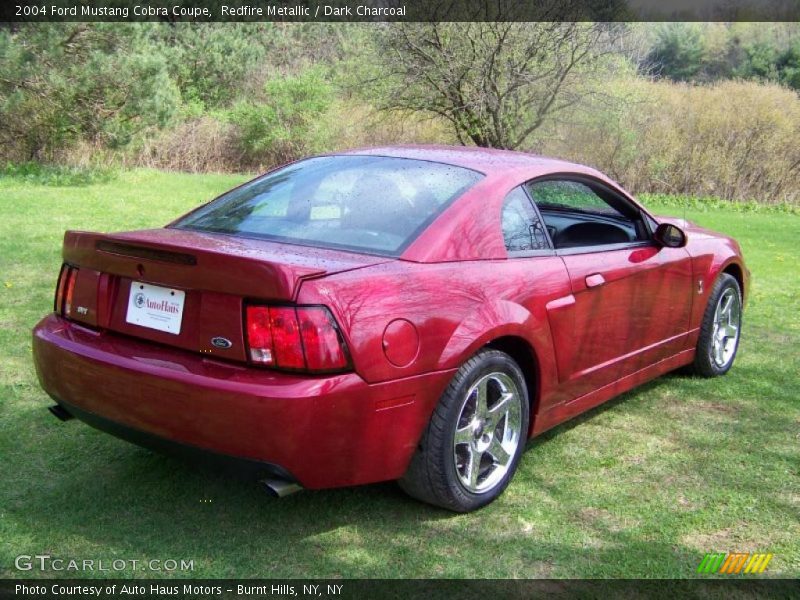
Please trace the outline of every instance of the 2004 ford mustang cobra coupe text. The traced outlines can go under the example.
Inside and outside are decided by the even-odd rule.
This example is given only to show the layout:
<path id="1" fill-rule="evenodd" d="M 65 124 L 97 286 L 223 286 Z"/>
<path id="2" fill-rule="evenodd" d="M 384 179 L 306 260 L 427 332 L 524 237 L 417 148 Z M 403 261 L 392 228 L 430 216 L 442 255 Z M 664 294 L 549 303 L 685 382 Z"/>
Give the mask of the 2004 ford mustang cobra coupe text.
<path id="1" fill-rule="evenodd" d="M 67 231 L 54 310 L 34 328 L 34 358 L 41 385 L 58 404 L 50 410 L 64 420 L 72 416 L 141 445 L 200 454 L 251 467 L 277 496 L 296 489 L 344 486 L 396 479 L 411 496 L 456 511 L 471 511 L 497 498 L 513 476 L 527 439 L 656 376 L 686 365 L 702 376 L 724 375 L 734 362 L 749 274 L 733 239 L 678 221 L 653 216 L 606 176 L 585 166 L 513 152 L 443 147 L 385 147 L 303 159 L 248 182 L 162 228 L 109 235 Z"/>

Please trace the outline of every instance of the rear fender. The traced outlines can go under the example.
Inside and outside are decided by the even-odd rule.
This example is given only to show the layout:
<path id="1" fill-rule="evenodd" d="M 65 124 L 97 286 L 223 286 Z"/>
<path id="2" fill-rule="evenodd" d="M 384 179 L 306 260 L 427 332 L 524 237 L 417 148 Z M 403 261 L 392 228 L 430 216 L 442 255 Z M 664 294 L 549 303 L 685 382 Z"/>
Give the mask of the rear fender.
<path id="1" fill-rule="evenodd" d="M 526 342 L 533 354 L 533 359 L 538 368 L 538 373 L 526 373 L 527 380 L 535 382 L 533 388 L 529 390 L 531 406 L 537 412 L 543 408 L 541 399 L 545 398 L 553 382 L 557 380 L 553 349 L 549 326 L 546 319 L 538 318 L 523 306 L 503 299 L 482 306 L 459 324 L 450 338 L 439 360 L 438 368 L 442 370 L 459 367 L 482 348 L 496 340 L 507 337 L 519 338 Z M 532 410 L 531 427 L 535 416 Z"/>

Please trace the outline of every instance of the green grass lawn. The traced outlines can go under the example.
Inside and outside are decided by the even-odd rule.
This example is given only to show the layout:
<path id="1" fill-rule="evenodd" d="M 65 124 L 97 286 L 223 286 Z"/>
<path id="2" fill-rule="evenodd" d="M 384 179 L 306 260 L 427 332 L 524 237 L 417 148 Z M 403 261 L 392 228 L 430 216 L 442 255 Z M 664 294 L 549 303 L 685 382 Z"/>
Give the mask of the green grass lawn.
<path id="1" fill-rule="evenodd" d="M 789 577 L 800 576 L 800 379 L 800 216 L 773 212 L 688 211 L 686 217 L 739 238 L 754 278 L 739 356 L 727 377 L 707 380 L 671 375 L 658 379 L 532 441 L 510 488 L 496 503 L 474 514 L 455 515 L 410 500 L 392 483 L 348 489 L 302 493 L 275 501 L 255 485 L 159 456 L 73 421 L 61 424 L 45 410 L 52 403 L 37 384 L 31 360 L 30 329 L 51 309 L 63 231 L 68 228 L 110 231 L 163 225 L 188 209 L 243 180 L 243 176 L 181 175 L 133 170 L 109 182 L 77 187 L 51 187 L 0 177 L 0 577 L 19 576 L 12 563 L 19 554 L 45 554 L 68 559 L 194 559 L 194 577 L 692 577 L 705 552 L 761 551 L 775 553 L 766 575 Z M 655 212 L 681 214 L 680 209 L 654 206 Z M 124 571 L 116 576 L 148 576 L 145 572 Z"/>

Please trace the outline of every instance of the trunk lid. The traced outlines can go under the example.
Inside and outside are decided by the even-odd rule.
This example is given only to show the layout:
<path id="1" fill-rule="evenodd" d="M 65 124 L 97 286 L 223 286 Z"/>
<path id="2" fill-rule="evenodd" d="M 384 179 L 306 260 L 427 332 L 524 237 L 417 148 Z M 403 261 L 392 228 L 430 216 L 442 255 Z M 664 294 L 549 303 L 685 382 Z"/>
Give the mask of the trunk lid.
<path id="1" fill-rule="evenodd" d="M 73 309 L 68 317 L 84 324 L 206 354 L 242 361 L 246 360 L 243 320 L 243 300 L 253 299 L 279 303 L 293 303 L 303 280 L 386 262 L 386 258 L 320 248 L 298 246 L 263 240 L 168 228 L 111 234 L 69 231 L 64 236 L 63 261 L 78 268 L 73 293 Z M 179 331 L 169 332 L 128 321 L 129 306 L 138 290 L 161 292 L 152 286 L 161 287 L 168 301 L 171 296 L 182 305 L 182 313 L 178 319 Z M 157 312 L 162 301 L 160 295 L 153 309 Z"/>

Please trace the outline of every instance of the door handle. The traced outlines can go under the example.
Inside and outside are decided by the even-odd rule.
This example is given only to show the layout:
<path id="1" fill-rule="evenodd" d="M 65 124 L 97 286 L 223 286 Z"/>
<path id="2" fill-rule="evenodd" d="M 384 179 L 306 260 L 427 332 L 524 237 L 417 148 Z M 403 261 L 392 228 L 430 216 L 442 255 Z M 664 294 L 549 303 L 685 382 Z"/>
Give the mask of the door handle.
<path id="1" fill-rule="evenodd" d="M 585 281 L 588 288 L 596 287 L 604 284 L 605 280 L 602 274 L 597 273 L 586 276 Z"/>

